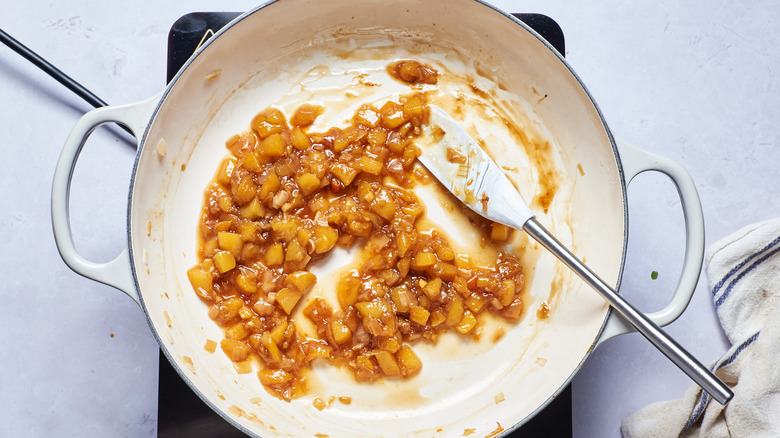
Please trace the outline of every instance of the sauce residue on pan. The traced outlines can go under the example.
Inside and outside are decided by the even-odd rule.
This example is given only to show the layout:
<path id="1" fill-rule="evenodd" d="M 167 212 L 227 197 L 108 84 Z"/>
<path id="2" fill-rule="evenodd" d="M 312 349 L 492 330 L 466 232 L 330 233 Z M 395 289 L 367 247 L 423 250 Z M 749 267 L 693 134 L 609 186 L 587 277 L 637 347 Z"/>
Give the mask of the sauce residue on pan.
<path id="1" fill-rule="evenodd" d="M 386 377 L 410 378 L 418 373 L 423 365 L 409 344 L 420 341 L 435 342 L 441 333 L 452 331 L 468 337 L 474 332 L 480 313 L 489 313 L 516 322 L 523 313 L 524 276 L 519 259 L 499 248 L 510 236 L 507 228 L 474 215 L 472 224 L 484 234 L 482 247 L 492 246 L 496 255 L 486 266 L 474 263 L 469 254 L 454 249 L 444 234 L 420 220 L 426 211 L 411 188 L 428 177 L 414 164 L 419 151 L 414 142 L 427 118 L 427 94 L 416 92 L 378 105 L 362 104 L 345 128 L 332 127 L 320 133 L 309 129 L 324 108 L 304 103 L 288 118 L 280 109 L 268 108 L 252 119 L 251 130 L 228 139 L 229 156 L 223 160 L 206 194 L 200 230 L 200 263 L 187 272 L 196 294 L 211 306 L 208 315 L 226 330 L 221 349 L 238 365 L 238 372 L 248 372 L 249 358 L 259 359 L 258 378 L 268 391 L 286 401 L 306 393 L 305 374 L 314 360 L 322 359 L 348 369 L 359 382 Z M 337 306 L 320 297 L 308 298 L 318 278 L 308 269 L 337 247 L 350 248 L 357 245 L 362 249 L 356 269 L 349 270 L 336 285 Z M 436 83 L 437 71 L 413 61 L 400 61 L 387 69 L 407 83 Z M 294 317 L 297 307 L 312 324 L 317 336 L 311 337 L 299 330 Z"/>
<path id="2" fill-rule="evenodd" d="M 382 90 L 395 83 L 402 83 L 388 73 L 386 63 L 379 69 L 373 69 L 370 63 L 357 66 L 353 71 L 346 70 L 341 71 L 337 65 L 320 66 L 311 70 L 310 75 L 301 81 L 301 88 L 283 94 L 278 100 L 278 106 L 290 115 L 300 102 L 311 102 L 317 105 L 324 105 L 328 110 L 342 106 L 345 115 L 348 109 L 360 102 L 372 102 L 377 95 L 375 90 Z M 468 116 L 475 106 L 486 104 L 467 96 L 458 96 L 457 89 L 463 85 L 464 75 L 455 75 L 434 61 L 433 64 L 441 73 L 437 78 L 436 88 L 432 85 L 421 81 L 408 87 L 406 93 L 410 90 L 426 93 L 434 104 L 446 108 L 454 116 Z M 536 182 L 544 172 L 537 172 L 538 168 L 546 162 L 530 156 L 528 144 L 523 141 L 538 141 L 539 136 L 529 135 L 527 139 L 521 139 L 513 143 L 522 145 L 523 154 L 527 155 L 531 164 L 517 166 L 513 160 L 501 161 L 513 164 L 504 169 L 511 174 L 510 178 L 520 188 L 536 187 Z M 471 247 L 468 252 L 480 253 L 471 258 L 473 262 L 488 253 L 498 252 L 495 247 L 499 247 L 511 253 L 521 256 L 523 265 L 533 265 L 535 259 L 528 255 L 535 251 L 525 252 L 525 241 L 515 232 L 510 240 L 499 245 L 492 245 L 489 238 L 485 240 L 488 244 L 477 247 Z M 490 87 L 481 84 L 464 88 L 466 95 L 470 93 L 476 97 L 488 102 L 487 106 L 493 107 L 501 117 L 497 119 L 488 117 L 492 120 L 502 120 L 505 127 L 513 127 L 517 121 L 512 111 L 502 111 L 500 103 L 502 96 Z M 328 87 L 327 78 L 338 75 L 353 75 L 353 82 L 345 87 Z M 330 123 L 338 117 L 318 118 L 309 129 L 315 132 L 326 132 L 331 126 L 338 126 Z M 386 50 L 358 50 L 367 59 L 395 59 L 392 57 L 385 57 Z M 503 157 L 494 140 L 487 139 L 484 145 L 494 157 L 499 156 Z M 450 237 L 455 237 L 462 231 L 459 229 L 447 229 L 448 233 L 439 233 L 449 241 L 453 249 L 457 246 Z M 298 322 L 305 317 L 301 308 L 306 304 L 305 300 L 316 291 L 309 291 L 302 299 L 296 310 Z M 502 337 L 498 332 L 494 333 L 487 332 L 481 337 L 487 343 L 496 341 Z M 361 57 L 350 51 L 349 58 L 359 64 Z M 533 175 L 533 184 L 528 184 L 521 175 Z M 339 304 L 330 300 L 331 308 L 339 312 Z M 478 338 L 479 324 L 472 332 L 472 338 Z M 526 271 L 526 288 L 533 271 Z M 461 98 L 464 105 L 453 104 L 446 105 Z M 525 193 L 527 199 L 534 199 L 537 195 Z M 456 215 L 468 216 L 454 207 Z M 418 182 L 423 180 L 424 173 L 418 173 Z M 394 58 L 403 60 L 411 58 L 407 55 Z M 513 324 L 507 323 L 503 326 L 509 331 Z M 484 235 L 491 230 L 484 229 L 479 232 Z M 527 297 L 523 297 L 524 305 L 529 302 Z M 551 196 L 548 201 L 552 203 L 555 197 Z M 539 208 L 541 204 L 534 202 L 535 207 Z M 341 130 L 347 126 L 338 125 Z M 548 192 L 557 190 L 554 186 Z M 311 325 L 316 333 L 315 323 Z M 534 168 L 532 172 L 528 172 L 528 168 Z M 442 201 L 454 205 L 458 203 Z M 391 99 L 397 99 L 398 93 Z M 435 227 L 434 221 L 428 221 Z M 544 154 L 551 151 L 540 151 Z M 535 314 L 532 309 L 529 314 Z M 390 384 L 386 387 L 390 391 Z M 421 220 L 426 219 L 424 214 Z M 535 297 L 530 303 L 534 303 Z M 551 158 L 548 162 L 553 163 Z M 442 61 L 444 65 L 449 64 Z M 348 120 L 349 116 L 343 119 Z"/>

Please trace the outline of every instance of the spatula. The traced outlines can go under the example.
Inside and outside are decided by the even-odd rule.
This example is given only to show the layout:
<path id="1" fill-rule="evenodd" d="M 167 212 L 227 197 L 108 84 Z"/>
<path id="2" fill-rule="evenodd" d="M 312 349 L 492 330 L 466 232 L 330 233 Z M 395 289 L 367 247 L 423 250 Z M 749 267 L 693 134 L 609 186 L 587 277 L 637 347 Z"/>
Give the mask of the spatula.
<path id="1" fill-rule="evenodd" d="M 714 399 L 722 405 L 728 404 L 734 393 L 720 380 L 643 313 L 639 311 L 618 294 L 573 254 L 535 219 L 535 215 L 517 190 L 505 175 L 502 170 L 453 118 L 441 108 L 430 105 L 430 119 L 423 129 L 424 138 L 429 139 L 431 143 L 421 147 L 420 161 L 444 186 L 473 211 L 490 220 L 524 231 L 549 251 L 594 289 L 618 312 L 654 345 Z"/>

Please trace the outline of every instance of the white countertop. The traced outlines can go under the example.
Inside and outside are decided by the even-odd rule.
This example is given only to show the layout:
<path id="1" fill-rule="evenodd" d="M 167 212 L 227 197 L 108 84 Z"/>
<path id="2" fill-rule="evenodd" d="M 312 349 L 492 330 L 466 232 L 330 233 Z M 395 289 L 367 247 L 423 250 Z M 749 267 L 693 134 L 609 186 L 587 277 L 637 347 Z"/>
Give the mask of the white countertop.
<path id="1" fill-rule="evenodd" d="M 704 1 L 604 1 L 579 5 L 559 0 L 514 2 L 493 1 L 508 12 L 539 12 L 554 18 L 565 31 L 567 59 L 595 97 L 614 133 L 634 145 L 674 159 L 690 172 L 701 194 L 709 244 L 745 225 L 780 215 L 780 34 L 775 23 L 780 3 L 768 0 L 739 3 Z M 1 145 L 5 158 L 0 164 L 4 206 L 0 211 L 0 286 L 3 354 L 0 358 L 0 418 L 5 436 L 152 436 L 156 435 L 158 347 L 141 310 L 130 298 L 111 288 L 80 277 L 65 266 L 54 245 L 50 220 L 50 190 L 54 166 L 67 133 L 90 106 L 4 46 L 0 46 Z M 129 103 L 149 97 L 165 88 L 167 33 L 178 17 L 193 11 L 243 11 L 255 5 L 247 0 L 168 2 L 146 0 L 124 3 L 79 0 L 60 2 L 2 0 L 0 27 L 110 103 Z M 594 352 L 573 382 L 574 437 L 618 437 L 621 420 L 648 403 L 680 397 L 690 384 L 689 380 L 637 333 L 609 341 Z M 659 174 L 642 174 L 629 187 L 630 239 L 622 292 L 643 311 L 658 310 L 665 304 L 676 282 L 683 251 L 683 218 L 674 185 Z M 76 169 L 71 198 L 72 222 L 78 248 L 89 257 L 104 262 L 119 252 L 124 241 L 126 195 L 135 147 L 102 128 L 93 136 Z M 685 314 L 667 330 L 704 363 L 712 362 L 727 350 L 703 276 Z M 659 279 L 651 280 L 650 271 L 659 271 Z"/>

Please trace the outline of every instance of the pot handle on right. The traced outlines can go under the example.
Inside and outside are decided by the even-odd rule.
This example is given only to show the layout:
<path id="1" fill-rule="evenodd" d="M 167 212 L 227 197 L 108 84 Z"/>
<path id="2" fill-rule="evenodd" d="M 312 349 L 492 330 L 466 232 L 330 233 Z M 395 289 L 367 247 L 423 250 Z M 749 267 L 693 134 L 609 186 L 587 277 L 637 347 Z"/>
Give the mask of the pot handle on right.
<path id="1" fill-rule="evenodd" d="M 667 175 L 675 185 L 678 191 L 685 220 L 686 234 L 686 243 L 683 264 L 678 284 L 669 304 L 664 309 L 646 315 L 659 326 L 665 326 L 676 320 L 686 309 L 692 297 L 701 272 L 704 255 L 705 235 L 703 215 L 699 196 L 690 174 L 681 166 L 670 159 L 632 146 L 619 138 L 614 138 L 620 154 L 621 162 L 627 185 L 637 175 L 646 171 L 656 171 Z M 599 343 L 618 335 L 634 332 L 634 328 L 614 311 L 600 338 Z"/>

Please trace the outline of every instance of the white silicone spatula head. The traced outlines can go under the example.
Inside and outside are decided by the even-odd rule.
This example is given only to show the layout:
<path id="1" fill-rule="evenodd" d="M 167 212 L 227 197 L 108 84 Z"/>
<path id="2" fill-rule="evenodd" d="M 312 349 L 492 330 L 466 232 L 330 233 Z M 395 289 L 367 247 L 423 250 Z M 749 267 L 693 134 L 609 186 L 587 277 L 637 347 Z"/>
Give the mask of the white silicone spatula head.
<path id="1" fill-rule="evenodd" d="M 474 211 L 488 219 L 519 229 L 535 215 L 520 194 L 502 170 L 456 121 L 440 108 L 430 105 L 429 123 L 423 126 L 423 136 L 420 145 L 422 152 L 419 160 L 446 188 Z"/>

